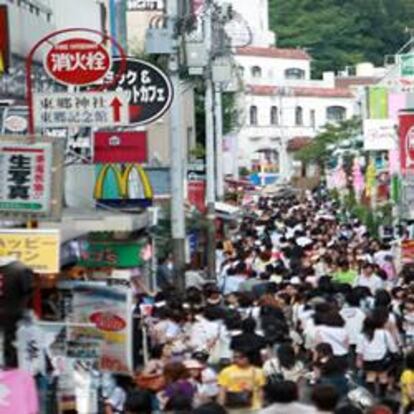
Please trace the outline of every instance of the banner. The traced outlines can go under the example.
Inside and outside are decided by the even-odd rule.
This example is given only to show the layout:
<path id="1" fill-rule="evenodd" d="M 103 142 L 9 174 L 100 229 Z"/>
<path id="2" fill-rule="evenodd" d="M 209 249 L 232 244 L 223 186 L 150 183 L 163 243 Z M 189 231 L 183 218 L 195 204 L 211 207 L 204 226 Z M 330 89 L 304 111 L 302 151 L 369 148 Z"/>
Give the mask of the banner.
<path id="1" fill-rule="evenodd" d="M 73 308 L 73 323 L 94 323 L 96 328 L 80 327 L 70 328 L 69 341 L 87 340 L 92 342 L 96 340 L 102 340 L 99 364 L 102 371 L 121 373 L 131 373 L 132 367 L 132 292 L 130 288 L 102 286 L 98 283 L 87 283 L 74 287 Z"/>
<path id="2" fill-rule="evenodd" d="M 369 90 L 369 119 L 388 119 L 388 89 L 384 87 L 370 87 Z"/>
<path id="3" fill-rule="evenodd" d="M 408 173 L 414 172 L 414 112 L 405 111 L 400 114 L 400 123 L 399 127 L 400 141 L 400 156 L 401 170 L 404 175 Z"/>
<path id="4" fill-rule="evenodd" d="M 377 150 L 381 151 L 384 150 L 392 150 L 397 148 L 398 137 L 396 132 L 397 128 L 396 122 L 391 119 L 366 119 L 363 124 L 364 144 L 364 150 L 368 151 Z"/>
<path id="5" fill-rule="evenodd" d="M 0 257 L 13 257 L 26 265 L 32 269 L 37 273 L 46 274 L 58 273 L 60 269 L 59 265 L 60 247 L 60 238 L 58 230 L 34 230 L 0 230 Z"/>
<path id="6" fill-rule="evenodd" d="M 9 36 L 8 13 L 8 9 L 6 5 L 0 5 L 0 74 L 7 72 L 10 64 L 10 40 Z"/>

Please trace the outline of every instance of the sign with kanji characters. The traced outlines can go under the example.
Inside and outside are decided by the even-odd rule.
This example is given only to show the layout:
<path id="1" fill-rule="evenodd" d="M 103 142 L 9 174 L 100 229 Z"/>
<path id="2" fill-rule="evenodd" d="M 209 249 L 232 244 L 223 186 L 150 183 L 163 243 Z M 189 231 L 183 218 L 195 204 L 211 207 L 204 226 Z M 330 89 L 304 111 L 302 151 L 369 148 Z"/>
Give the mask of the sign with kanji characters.
<path id="1" fill-rule="evenodd" d="M 122 75 L 118 80 L 114 82 L 116 74 L 120 72 L 123 60 L 119 58 L 114 58 L 112 66 L 105 79 L 106 82 L 113 82 L 108 90 L 123 91 L 127 94 L 129 103 L 129 125 L 139 126 L 148 124 L 153 122 L 160 118 L 169 108 L 172 102 L 173 96 L 173 90 L 171 82 L 167 75 L 157 67 L 147 62 L 133 58 L 127 58 L 126 68 Z"/>
<path id="2" fill-rule="evenodd" d="M 83 86 L 92 84 L 102 79 L 111 67 L 111 57 L 107 50 L 103 45 L 103 42 L 99 43 L 90 39 L 82 38 L 71 38 L 60 42 L 54 45 L 48 52 L 45 59 L 44 66 L 48 74 L 56 81 L 65 85 L 72 85 Z"/>
<path id="3" fill-rule="evenodd" d="M 36 128 L 73 127 L 92 127 L 115 126 L 128 125 L 129 121 L 128 112 L 128 97 L 125 93 L 119 92 L 81 92 L 77 93 L 39 93 L 34 96 L 34 121 Z"/>
<path id="4" fill-rule="evenodd" d="M 48 143 L 38 143 L 31 145 L 20 145 L 13 142 L 0 142 L 0 213 L 3 211 L 11 211 L 37 214 L 40 213 L 46 213 L 50 210 L 52 171 L 52 144 Z"/>
<path id="5" fill-rule="evenodd" d="M 0 230 L 0 257 L 13 257 L 17 260 L 20 261 L 37 273 L 44 274 L 59 273 L 59 267 L 60 236 L 58 230 L 20 230 L 10 229 L 10 230 Z"/>

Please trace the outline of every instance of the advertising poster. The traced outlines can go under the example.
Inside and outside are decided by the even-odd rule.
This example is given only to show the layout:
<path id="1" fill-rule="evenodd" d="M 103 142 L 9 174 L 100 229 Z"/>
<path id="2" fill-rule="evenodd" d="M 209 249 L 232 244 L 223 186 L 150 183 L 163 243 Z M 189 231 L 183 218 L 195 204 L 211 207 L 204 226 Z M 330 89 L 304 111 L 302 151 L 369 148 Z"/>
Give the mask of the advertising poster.
<path id="1" fill-rule="evenodd" d="M 69 339 L 73 341 L 102 341 L 99 362 L 100 370 L 119 373 L 129 373 L 132 369 L 132 297 L 130 289 L 121 287 L 108 287 L 98 283 L 88 283 L 75 287 L 73 301 L 73 322 L 83 324 L 94 324 L 97 328 L 82 327 L 70 328 Z"/>
<path id="2" fill-rule="evenodd" d="M 414 112 L 405 111 L 400 113 L 400 122 L 399 126 L 400 142 L 400 154 L 401 170 L 404 175 L 414 172 Z"/>

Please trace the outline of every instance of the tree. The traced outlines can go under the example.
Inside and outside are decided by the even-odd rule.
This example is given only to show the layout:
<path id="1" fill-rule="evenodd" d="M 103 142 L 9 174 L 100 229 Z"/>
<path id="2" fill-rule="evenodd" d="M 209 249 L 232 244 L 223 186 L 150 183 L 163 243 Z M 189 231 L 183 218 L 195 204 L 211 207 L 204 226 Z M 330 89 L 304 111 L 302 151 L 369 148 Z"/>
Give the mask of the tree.
<path id="1" fill-rule="evenodd" d="M 318 164 L 322 169 L 331 156 L 331 154 L 328 148 L 330 144 L 337 144 L 345 140 L 351 139 L 361 134 L 362 124 L 360 118 L 354 117 L 337 124 L 327 124 L 322 132 L 315 137 L 309 145 L 299 151 L 296 155 L 297 159 L 305 163 L 310 163 L 312 162 Z"/>
<path id="2" fill-rule="evenodd" d="M 306 48 L 314 58 L 314 71 L 317 76 L 327 70 L 338 70 L 361 61 L 369 61 L 378 65 L 383 65 L 385 55 L 395 53 L 408 39 L 405 28 L 410 27 L 414 16 L 414 0 L 270 0 L 270 17 L 271 29 L 277 33 L 279 47 L 299 47 Z"/>

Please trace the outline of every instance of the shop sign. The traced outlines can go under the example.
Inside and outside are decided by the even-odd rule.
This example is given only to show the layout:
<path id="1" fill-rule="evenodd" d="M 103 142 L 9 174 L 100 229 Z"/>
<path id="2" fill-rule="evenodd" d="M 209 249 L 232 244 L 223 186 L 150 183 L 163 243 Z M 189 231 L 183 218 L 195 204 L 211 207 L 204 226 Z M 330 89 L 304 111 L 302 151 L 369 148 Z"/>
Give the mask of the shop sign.
<path id="1" fill-rule="evenodd" d="M 0 5 L 0 74 L 7 72 L 10 64 L 10 40 L 8 18 L 8 5 Z"/>
<path id="2" fill-rule="evenodd" d="M 102 164 L 96 166 L 96 178 L 94 194 L 95 199 L 102 203 L 116 207 L 139 206 L 151 206 L 154 195 L 152 186 L 148 175 L 142 166 L 138 164 Z"/>
<path id="3" fill-rule="evenodd" d="M 67 85 L 86 86 L 97 82 L 103 78 L 111 67 L 111 56 L 101 42 L 99 43 L 90 39 L 82 38 L 71 38 L 60 42 L 53 46 L 48 52 L 45 59 L 44 66 L 48 74 L 56 81 L 62 84 Z"/>
<path id="4" fill-rule="evenodd" d="M 364 150 L 369 151 L 386 151 L 396 149 L 398 140 L 397 131 L 397 126 L 393 119 L 365 119 L 364 122 Z"/>
<path id="5" fill-rule="evenodd" d="M 115 163 L 143 163 L 147 162 L 147 155 L 148 151 L 147 146 L 147 132 L 143 131 L 99 131 L 94 134 L 94 162 L 106 164 Z"/>
<path id="6" fill-rule="evenodd" d="M 141 266 L 144 262 L 141 257 L 142 246 L 135 241 L 131 242 L 126 242 L 96 241 L 83 241 L 80 246 L 81 254 L 80 265 L 89 268 L 101 268 L 105 267 L 118 268 L 128 268 Z"/>
<path id="7" fill-rule="evenodd" d="M 128 124 L 128 99 L 126 95 L 121 92 L 87 92 L 69 93 L 38 93 L 34 95 L 34 121 L 37 128 L 92 127 L 117 126 Z"/>
<path id="8" fill-rule="evenodd" d="M 0 257 L 13 257 L 32 269 L 37 273 L 44 274 L 51 274 L 59 272 L 60 238 L 58 230 L 39 230 L 0 230 Z"/>
<path id="9" fill-rule="evenodd" d="M 129 101 L 129 126 L 136 126 L 145 125 L 154 122 L 165 114 L 171 105 L 173 98 L 173 90 L 171 82 L 168 76 L 159 68 L 147 62 L 133 58 L 127 58 L 125 71 L 119 80 L 115 81 L 115 74 L 119 73 L 125 62 L 119 58 L 114 58 L 112 66 L 105 80 L 109 83 L 113 83 L 109 90 L 113 90 L 119 92 L 123 91 L 127 94 Z"/>
<path id="10" fill-rule="evenodd" d="M 412 53 L 406 53 L 408 54 L 403 54 L 399 56 L 400 58 L 400 71 L 401 77 L 410 77 L 414 76 L 414 54 Z"/>
<path id="11" fill-rule="evenodd" d="M 206 182 L 203 180 L 195 181 L 188 181 L 188 200 L 191 205 L 197 208 L 201 212 L 205 212 L 206 210 L 205 198 L 206 194 Z"/>
<path id="12" fill-rule="evenodd" d="M 127 0 L 127 10 L 130 11 L 148 11 L 163 10 L 164 8 L 164 0 Z"/>
<path id="13" fill-rule="evenodd" d="M 400 137 L 400 156 L 401 168 L 403 175 L 414 171 L 414 112 L 403 111 L 405 112 L 400 113 L 400 125 L 399 129 Z"/>
<path id="14" fill-rule="evenodd" d="M 52 178 L 52 144 L 48 143 L 35 143 L 31 145 L 20 145 L 13 142 L 0 142 L 0 212 L 2 211 L 33 214 L 46 213 L 50 210 Z"/>
<path id="15" fill-rule="evenodd" d="M 99 337 L 101 341 L 101 345 L 99 359 L 100 370 L 105 371 L 121 373 L 129 373 L 132 369 L 132 292 L 129 288 L 115 287 L 107 287 L 103 286 L 98 283 L 88 283 L 74 288 L 73 311 L 73 323 L 96 323 L 96 328 L 84 328 L 78 327 L 70 328 L 69 333 L 69 341 L 89 340 L 94 341 Z"/>

